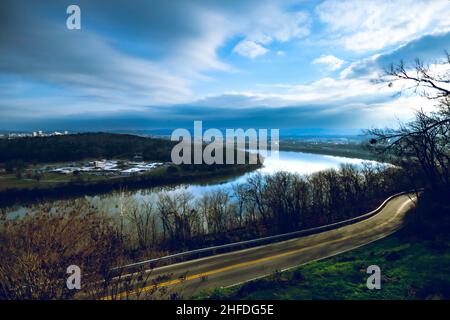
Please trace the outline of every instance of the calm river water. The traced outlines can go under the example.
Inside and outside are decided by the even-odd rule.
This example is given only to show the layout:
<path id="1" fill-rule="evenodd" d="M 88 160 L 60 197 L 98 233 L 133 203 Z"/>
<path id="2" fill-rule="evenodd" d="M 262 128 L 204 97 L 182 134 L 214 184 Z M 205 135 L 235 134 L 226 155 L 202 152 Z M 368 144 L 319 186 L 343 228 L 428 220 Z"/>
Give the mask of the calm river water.
<path id="1" fill-rule="evenodd" d="M 124 200 L 123 197 L 132 197 L 138 200 L 151 200 L 155 198 L 160 191 L 174 193 L 182 191 L 190 192 L 195 196 L 200 196 L 205 193 L 218 189 L 231 189 L 233 185 L 239 184 L 245 182 L 247 178 L 259 172 L 264 175 L 274 173 L 278 171 L 285 171 L 300 174 L 310 174 L 315 172 L 332 168 L 338 169 L 343 164 L 349 164 L 360 165 L 364 162 L 376 163 L 377 162 L 367 160 L 305 153 L 280 151 L 278 159 L 274 158 L 266 158 L 263 167 L 255 171 L 247 173 L 237 177 L 207 182 L 184 184 L 176 186 L 137 190 L 123 194 L 117 192 L 95 196 L 86 196 L 85 198 L 93 205 L 112 214 L 116 213 L 121 206 L 120 203 Z M 21 215 L 25 212 L 25 208 L 17 206 L 9 210 L 10 217 Z M 55 200 L 63 202 L 69 200 Z"/>

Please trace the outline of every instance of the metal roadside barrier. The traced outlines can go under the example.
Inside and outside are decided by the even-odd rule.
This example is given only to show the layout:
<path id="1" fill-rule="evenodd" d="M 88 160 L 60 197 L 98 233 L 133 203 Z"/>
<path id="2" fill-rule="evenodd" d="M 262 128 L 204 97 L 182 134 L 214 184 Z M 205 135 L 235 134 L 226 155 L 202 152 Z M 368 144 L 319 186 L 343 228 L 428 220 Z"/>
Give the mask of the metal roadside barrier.
<path id="1" fill-rule="evenodd" d="M 307 235 L 315 234 L 334 229 L 365 220 L 379 213 L 386 205 L 390 201 L 394 198 L 407 194 L 414 193 L 420 191 L 420 189 L 418 190 L 405 191 L 393 195 L 387 198 L 379 207 L 372 211 L 357 217 L 326 225 L 292 232 L 243 241 L 193 250 L 147 260 L 112 268 L 111 271 L 119 271 L 128 270 L 141 267 L 146 265 L 152 267 L 164 262 L 173 261 L 182 258 L 196 256 L 208 253 L 215 253 L 231 249 L 242 249 L 264 244 L 279 242 L 281 240 L 285 240 Z"/>

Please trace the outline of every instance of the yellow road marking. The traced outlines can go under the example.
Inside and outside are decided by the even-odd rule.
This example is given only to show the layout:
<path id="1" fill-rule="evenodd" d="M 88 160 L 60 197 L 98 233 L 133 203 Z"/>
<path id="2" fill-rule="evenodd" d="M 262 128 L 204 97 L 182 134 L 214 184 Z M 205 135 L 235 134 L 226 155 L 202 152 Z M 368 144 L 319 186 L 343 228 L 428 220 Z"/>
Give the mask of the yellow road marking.
<path id="1" fill-rule="evenodd" d="M 132 295 L 145 292 L 159 288 L 170 286 L 197 279 L 239 268 L 253 265 L 284 257 L 322 246 L 332 244 L 356 237 L 356 236 L 365 233 L 361 232 L 359 233 L 326 242 L 319 243 L 308 247 L 297 249 L 275 255 L 254 260 L 246 262 L 240 263 L 194 275 L 188 276 L 182 279 L 176 279 L 160 283 L 147 286 L 129 293 L 125 292 L 120 293 L 115 296 L 116 299 L 120 299 Z M 396 218 L 399 212 L 407 202 L 405 201 L 397 210 L 393 217 L 381 224 L 374 227 L 373 229 L 378 229 L 388 224 Z M 101 299 L 103 300 L 112 300 L 113 296 L 108 296 Z M 411 202 L 411 199 L 407 200 Z"/>

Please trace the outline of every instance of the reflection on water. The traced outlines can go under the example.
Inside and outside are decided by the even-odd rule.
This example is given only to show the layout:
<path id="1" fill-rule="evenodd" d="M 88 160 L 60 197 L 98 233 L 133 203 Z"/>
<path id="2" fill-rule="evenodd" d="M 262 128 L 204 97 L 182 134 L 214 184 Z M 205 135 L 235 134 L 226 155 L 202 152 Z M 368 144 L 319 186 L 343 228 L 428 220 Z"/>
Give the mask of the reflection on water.
<path id="1" fill-rule="evenodd" d="M 238 177 L 219 182 L 196 184 L 181 185 L 174 190 L 168 192 L 175 192 L 179 190 L 185 190 L 197 196 L 201 195 L 206 192 L 221 188 L 231 188 L 232 185 L 242 183 L 246 181 L 248 177 L 255 175 L 258 171 L 262 174 L 272 174 L 279 171 L 283 171 L 300 174 L 308 174 L 332 168 L 337 169 L 343 164 L 353 164 L 358 165 L 366 162 L 377 163 L 374 161 L 370 161 L 357 159 L 331 156 L 293 152 L 279 151 L 279 158 L 266 158 L 263 167 L 255 171 L 244 174 Z"/>
<path id="2" fill-rule="evenodd" d="M 169 187 L 162 187 L 137 190 L 127 194 L 111 193 L 104 195 L 85 197 L 89 202 L 100 210 L 114 214 L 120 212 L 123 201 L 123 197 L 132 197 L 139 201 L 142 200 L 151 201 L 156 199 L 158 192 L 165 191 L 163 192 L 174 193 L 182 191 L 186 191 L 191 193 L 195 196 L 200 196 L 205 193 L 220 189 L 231 189 L 233 185 L 239 184 L 245 182 L 247 178 L 259 172 L 264 175 L 274 173 L 280 171 L 286 171 L 291 173 L 304 174 L 309 174 L 323 170 L 334 168 L 337 169 L 343 164 L 352 164 L 359 165 L 365 162 L 377 163 L 374 161 L 370 161 L 358 159 L 294 152 L 279 151 L 279 158 L 266 158 L 263 167 L 255 171 L 244 174 L 240 176 L 219 181 L 215 180 L 210 182 L 195 183 Z M 10 216 L 20 215 L 24 213 L 24 208 L 16 208 L 10 212 Z M 63 202 L 68 200 L 59 200 Z"/>

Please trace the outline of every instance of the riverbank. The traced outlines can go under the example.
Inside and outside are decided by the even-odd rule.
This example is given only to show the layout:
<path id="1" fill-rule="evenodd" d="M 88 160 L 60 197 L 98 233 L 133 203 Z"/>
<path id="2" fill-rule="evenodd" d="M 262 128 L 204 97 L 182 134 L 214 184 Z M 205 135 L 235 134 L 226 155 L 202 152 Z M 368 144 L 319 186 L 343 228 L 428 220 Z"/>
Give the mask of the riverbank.
<path id="1" fill-rule="evenodd" d="M 227 179 L 259 168 L 261 164 L 255 165 L 246 164 L 240 165 L 174 165 L 171 161 L 171 153 L 176 142 L 165 139 L 141 137 L 133 135 L 104 133 L 85 133 L 62 136 L 10 139 L 0 140 L 0 207 L 44 199 L 61 199 L 79 196 L 99 194 L 125 188 L 130 190 L 197 182 L 213 179 Z M 247 152 L 245 157 L 250 157 Z"/>
<path id="2" fill-rule="evenodd" d="M 279 147 L 280 151 L 291 151 L 315 154 L 352 158 L 367 160 L 380 161 L 379 157 L 374 153 L 367 148 L 361 143 L 356 143 L 340 144 L 320 142 L 315 143 L 302 141 L 300 140 L 295 141 L 289 140 L 282 140 Z"/>
<path id="3" fill-rule="evenodd" d="M 175 185 L 183 183 L 192 182 L 200 183 L 212 179 L 226 179 L 238 176 L 257 169 L 262 166 L 260 164 L 254 165 L 247 164 L 245 165 L 203 166 L 197 168 L 196 166 L 176 166 L 172 165 L 165 167 L 155 169 L 148 173 L 124 177 L 92 177 L 88 180 L 64 180 L 64 176 L 60 174 L 53 174 L 52 178 L 56 180 L 50 180 L 43 179 L 39 181 L 10 178 L 15 184 L 8 183 L 8 179 L 0 179 L 4 188 L 0 188 L 0 208 L 18 203 L 22 204 L 37 201 L 44 199 L 65 199 L 78 196 L 101 194 L 120 189 L 134 190 L 142 188 L 148 188 Z"/>

